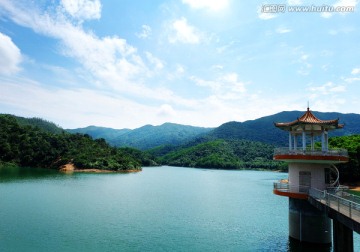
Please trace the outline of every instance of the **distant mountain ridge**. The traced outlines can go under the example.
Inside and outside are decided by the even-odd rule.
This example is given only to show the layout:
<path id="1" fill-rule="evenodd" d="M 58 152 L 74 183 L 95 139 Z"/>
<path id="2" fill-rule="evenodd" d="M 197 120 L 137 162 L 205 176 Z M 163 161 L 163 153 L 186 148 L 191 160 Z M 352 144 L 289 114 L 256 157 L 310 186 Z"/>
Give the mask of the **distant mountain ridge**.
<path id="1" fill-rule="evenodd" d="M 302 116 L 305 111 L 284 111 L 275 114 L 248 121 L 240 122 L 233 121 L 225 123 L 216 128 L 207 128 L 190 126 L 171 123 L 165 123 L 159 126 L 146 125 L 136 129 L 116 129 L 93 126 L 82 128 L 67 130 L 72 133 L 78 133 L 87 134 L 95 138 L 103 138 L 112 145 L 120 147 L 128 146 L 142 150 L 146 150 L 165 145 L 180 145 L 191 141 L 201 142 L 218 139 L 233 140 L 244 140 L 261 142 L 277 146 L 286 146 L 288 139 L 288 135 L 284 132 L 274 126 L 274 122 L 288 122 L 293 121 Z M 360 114 L 353 114 L 355 113 L 346 114 L 335 112 L 324 112 L 312 111 L 315 116 L 323 120 L 335 119 L 339 118 L 341 123 L 345 124 L 345 128 L 331 132 L 329 136 L 338 136 L 360 134 Z"/>
<path id="2" fill-rule="evenodd" d="M 132 130 L 128 129 L 116 129 L 104 127 L 92 126 L 88 126 L 84 128 L 71 129 L 67 129 L 68 132 L 72 133 L 76 133 L 87 134 L 94 138 L 95 139 L 103 138 L 110 143 L 115 139 L 124 134 Z"/>
<path id="3" fill-rule="evenodd" d="M 135 130 L 125 129 L 118 130 L 110 128 L 91 126 L 84 128 L 69 130 L 70 134 L 55 124 L 39 118 L 32 118 L 12 117 L 25 130 L 31 131 L 30 127 L 35 127 L 45 135 L 54 134 L 54 139 L 61 139 L 66 137 L 70 139 L 80 139 L 89 148 L 86 150 L 79 148 L 80 154 L 85 152 L 89 153 L 83 161 L 80 157 L 78 162 L 85 163 L 98 154 L 94 151 L 91 155 L 92 143 L 107 145 L 103 139 L 99 139 L 92 142 L 92 138 L 104 138 L 109 144 L 119 147 L 131 147 L 137 149 L 124 148 L 119 151 L 140 161 L 143 166 L 158 164 L 197 167 L 231 169 L 253 168 L 283 170 L 287 168 L 280 163 L 272 161 L 273 149 L 277 146 L 288 146 L 288 134 L 273 125 L 277 122 L 291 122 L 302 116 L 305 111 L 284 111 L 279 113 L 243 122 L 227 122 L 216 128 L 205 128 L 169 123 L 158 126 L 146 125 Z M 345 128 L 330 132 L 330 142 L 334 140 L 338 146 L 357 146 L 357 138 L 360 134 L 360 114 L 345 114 L 334 112 L 320 112 L 312 111 L 315 116 L 322 120 L 339 119 L 341 124 L 345 124 Z M 95 163 L 101 167 L 116 164 L 113 162 L 107 162 L 105 158 L 99 163 Z M 351 136 L 351 140 L 348 144 L 345 139 L 332 138 L 334 136 Z M 0 154 L 8 149 L 6 144 L 0 145 Z M 27 151 L 31 154 L 31 149 L 22 146 L 19 150 L 23 152 Z M 65 141 L 59 145 L 55 152 L 67 145 Z M 354 149 L 351 157 L 360 153 L 360 149 Z M 67 146 L 76 151 L 79 146 L 72 146 Z M 353 161 L 355 168 L 360 161 Z M 7 139 L 8 132 L 2 138 Z M 112 148 L 112 152 L 116 152 L 117 148 Z M 3 115 L 4 119 L 12 116 Z M 6 127 L 1 125 L 0 130 Z M 26 158 L 26 154 L 20 156 Z M 29 162 L 29 158 L 23 162 Z M 95 165 L 91 161 L 89 165 Z M 10 132 L 17 133 L 10 129 Z M 72 137 L 70 133 L 75 133 Z"/>
<path id="4" fill-rule="evenodd" d="M 263 117 L 253 120 L 242 122 L 228 122 L 216 128 L 207 135 L 213 138 L 224 139 L 239 139 L 262 142 L 279 146 L 286 146 L 288 139 L 288 134 L 274 126 L 274 122 L 291 122 L 303 115 L 304 111 L 285 111 L 272 115 Z M 340 118 L 339 122 L 345 124 L 345 128 L 330 132 L 330 136 L 342 136 L 347 135 L 360 134 L 360 114 L 345 114 L 334 112 L 322 112 L 312 111 L 315 116 L 323 120 L 336 119 Z"/>
<path id="5" fill-rule="evenodd" d="M 151 149 L 152 148 L 163 145 L 177 145 L 209 132 L 214 128 L 208 128 L 183 125 L 172 123 L 165 123 L 159 126 L 147 125 L 133 130 L 127 129 L 120 129 L 118 130 L 109 128 L 90 126 L 85 128 L 71 129 L 66 130 L 72 133 L 78 133 L 87 134 L 95 138 L 103 138 L 112 145 L 119 147 L 131 147 L 143 150 Z"/>
<path id="6" fill-rule="evenodd" d="M 228 122 L 212 130 L 209 133 L 178 146 L 161 146 L 148 151 L 153 155 L 158 157 L 162 164 L 189 167 L 207 167 L 227 169 L 227 168 L 236 169 L 246 168 L 251 169 L 257 169 L 286 170 L 287 166 L 282 162 L 273 161 L 273 151 L 275 146 L 285 147 L 288 143 L 288 133 L 275 127 L 274 122 L 291 122 L 302 116 L 304 112 L 298 111 L 287 111 L 253 120 L 242 122 Z M 350 137 L 357 137 L 360 132 L 360 115 L 356 114 L 327 113 L 313 112 L 318 119 L 327 120 L 340 118 L 340 123 L 344 123 L 345 127 L 340 130 L 332 131 L 329 136 L 336 136 L 353 135 Z M 331 141 L 338 138 L 330 138 Z"/>

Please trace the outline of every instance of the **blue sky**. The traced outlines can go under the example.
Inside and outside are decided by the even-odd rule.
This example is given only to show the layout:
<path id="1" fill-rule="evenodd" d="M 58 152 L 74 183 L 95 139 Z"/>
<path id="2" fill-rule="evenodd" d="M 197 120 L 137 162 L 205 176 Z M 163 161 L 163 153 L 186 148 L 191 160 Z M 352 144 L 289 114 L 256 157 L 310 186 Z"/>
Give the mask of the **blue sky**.
<path id="1" fill-rule="evenodd" d="M 40 117 L 53 122 L 65 128 L 73 128 L 93 125 L 117 128 L 136 128 L 146 124 L 158 125 L 167 122 L 198 126 L 215 127 L 229 121 L 242 121 L 254 119 L 286 110 L 305 110 L 309 100 L 311 110 L 350 113 L 360 113 L 360 19 L 358 0 L 315 1 L 293 0 L 284 1 L 192 0 L 101 0 L 41 0 L 37 1 L 19 0 L 0 0 L 0 113 L 8 113 L 28 117 Z M 312 7 L 319 11 L 305 12 L 291 12 L 288 8 L 295 7 L 305 8 Z M 322 11 L 321 6 L 340 8 L 336 12 Z M 270 13 L 269 5 L 276 7 Z M 280 6 L 286 7 L 283 11 L 279 11 Z M 345 12 L 343 6 L 351 7 Z"/>

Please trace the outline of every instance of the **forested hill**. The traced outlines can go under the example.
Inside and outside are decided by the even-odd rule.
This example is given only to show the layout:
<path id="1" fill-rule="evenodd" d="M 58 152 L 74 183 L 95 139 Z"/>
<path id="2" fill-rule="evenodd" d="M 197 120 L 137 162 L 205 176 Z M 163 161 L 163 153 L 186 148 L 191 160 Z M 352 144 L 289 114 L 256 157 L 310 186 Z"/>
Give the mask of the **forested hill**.
<path id="1" fill-rule="evenodd" d="M 159 126 L 146 125 L 142 127 L 132 130 L 127 129 L 119 130 L 97 127 L 92 127 L 68 130 L 70 132 L 86 133 L 95 138 L 102 137 L 110 144 L 116 146 L 124 146 L 136 148 L 141 150 L 145 150 L 164 145 L 177 145 L 207 133 L 213 129 L 211 128 L 207 128 L 190 126 L 171 123 L 165 123 Z"/>
<path id="2" fill-rule="evenodd" d="M 207 128 L 197 127 L 168 123 L 158 126 L 147 125 L 133 130 L 127 129 L 114 129 L 101 127 L 91 126 L 84 128 L 66 130 L 73 133 L 80 133 L 87 134 L 95 138 L 104 138 L 110 145 L 121 147 L 126 146 L 136 148 L 142 150 L 146 150 L 161 146 L 168 145 L 174 146 L 181 145 L 199 138 L 210 140 L 222 139 L 229 140 L 246 140 L 266 143 L 277 146 L 282 146 L 287 144 L 288 140 L 288 135 L 283 131 L 274 126 L 274 122 L 288 122 L 293 121 L 303 115 L 304 111 L 285 111 L 276 114 L 242 122 L 227 122 L 216 128 Z M 339 118 L 341 123 L 346 124 L 343 129 L 330 132 L 330 136 L 339 136 L 356 134 L 360 134 L 360 114 L 345 114 L 334 112 L 325 113 L 313 111 L 314 115 L 323 120 L 335 119 Z"/>
<path id="3" fill-rule="evenodd" d="M 287 144 L 288 140 L 288 134 L 274 126 L 274 122 L 290 122 L 295 120 L 303 115 L 304 111 L 288 111 L 282 112 L 273 115 L 260 118 L 255 120 L 251 120 L 243 122 L 229 122 L 222 125 L 207 134 L 209 137 L 221 139 L 241 139 L 253 141 L 257 141 L 272 144 L 276 146 L 282 146 Z M 327 120 L 340 118 L 340 123 L 344 123 L 345 127 L 342 129 L 330 132 L 330 136 L 342 136 L 347 135 L 360 134 L 360 115 L 356 114 L 328 113 L 312 111 L 315 116 L 323 120 Z"/>
<path id="4" fill-rule="evenodd" d="M 0 115 L 0 165 L 11 165 L 59 169 L 62 165 L 70 163 L 74 164 L 78 168 L 93 168 L 120 171 L 123 170 L 132 170 L 141 169 L 141 166 L 154 164 L 149 155 L 134 149 L 112 147 L 102 139 L 93 140 L 89 135 L 77 134 L 71 134 L 64 131 L 59 134 L 50 133 L 42 128 L 32 126 L 31 123 L 25 123 L 19 122 L 17 117 L 9 115 Z M 46 121 L 42 121 L 41 124 L 46 124 Z"/>
<path id="5" fill-rule="evenodd" d="M 287 122 L 292 121 L 301 116 L 304 112 L 298 111 L 289 111 L 245 122 L 228 122 L 215 129 L 195 127 L 168 123 L 158 126 L 147 125 L 135 130 L 117 130 L 92 126 L 81 130 L 84 134 L 77 133 L 71 134 L 52 123 L 38 118 L 32 118 L 28 119 L 9 115 L 0 115 L 0 163 L 12 163 L 22 166 L 51 167 L 58 168 L 63 164 L 71 162 L 80 168 L 96 168 L 114 170 L 138 169 L 142 166 L 156 165 L 160 163 L 166 165 L 190 166 L 212 168 L 224 168 L 228 169 L 247 168 L 284 169 L 284 164 L 272 161 L 273 150 L 275 146 L 286 146 L 288 142 L 288 133 L 274 127 L 274 122 Z M 350 163 L 352 168 L 348 169 L 360 175 L 360 171 L 350 169 L 358 169 L 359 146 L 357 138 L 350 135 L 360 134 L 360 115 L 356 114 L 326 113 L 312 112 L 319 118 L 324 120 L 340 118 L 340 122 L 345 124 L 344 129 L 333 131 L 330 140 L 335 136 L 344 135 L 346 141 L 339 138 L 334 142 L 330 141 L 330 147 L 348 148 L 352 149 Z M 149 149 L 158 146 L 145 152 L 137 149 L 111 147 L 109 142 L 113 144 L 134 146 L 140 149 Z M 95 137 L 108 136 L 108 143 L 102 138 L 93 140 L 90 134 Z M 349 135 L 349 139 L 345 137 Z"/>
<path id="6" fill-rule="evenodd" d="M 331 148 L 342 148 L 347 150 L 349 155 L 349 162 L 347 163 L 336 165 L 339 169 L 340 173 L 340 182 L 342 183 L 344 182 L 358 184 L 360 180 L 360 135 L 349 135 L 351 136 L 334 137 L 329 139 L 329 144 Z"/>
<path id="7" fill-rule="evenodd" d="M 284 112 L 250 121 L 242 122 L 229 122 L 224 124 L 205 135 L 192 140 L 179 146 L 163 146 L 150 150 L 152 154 L 160 158 L 161 162 L 169 165 L 188 166 L 222 168 L 258 168 L 283 170 L 287 168 L 284 162 L 274 162 L 272 159 L 274 146 L 286 146 L 288 142 L 288 134 L 274 126 L 274 122 L 290 122 L 303 115 L 304 112 L 295 111 Z M 330 135 L 335 136 L 360 134 L 360 115 L 356 114 L 326 113 L 313 112 L 317 117 L 324 120 L 340 118 L 340 122 L 345 124 L 344 129 L 334 131 Z M 338 143 L 343 143 L 341 139 L 334 137 L 338 140 L 330 142 L 330 146 L 341 148 L 347 148 L 352 141 L 346 141 L 347 144 L 343 146 Z M 358 163 L 351 161 L 352 166 L 344 171 L 356 171 L 358 175 L 357 178 L 360 178 Z M 351 160 L 356 160 L 358 154 L 353 151 L 351 154 Z M 354 137 L 353 139 L 359 139 Z"/>
<path id="8" fill-rule="evenodd" d="M 200 167 L 207 168 L 230 169 L 259 169 L 282 170 L 288 169 L 285 163 L 273 161 L 273 151 L 274 147 L 268 144 L 253 141 L 241 140 L 229 140 L 220 139 L 216 140 L 212 140 L 180 146 L 171 150 L 171 148 L 166 154 L 166 151 L 162 151 L 161 148 L 151 150 L 152 155 L 157 155 L 163 164 L 186 167 Z"/>
<path id="9" fill-rule="evenodd" d="M 6 116 L 13 117 L 17 122 L 20 126 L 29 126 L 34 127 L 41 131 L 50 133 L 59 134 L 64 132 L 64 129 L 63 129 L 59 126 L 53 123 L 40 118 L 35 117 L 31 118 L 26 118 L 12 115 L 0 114 L 0 116 Z"/>

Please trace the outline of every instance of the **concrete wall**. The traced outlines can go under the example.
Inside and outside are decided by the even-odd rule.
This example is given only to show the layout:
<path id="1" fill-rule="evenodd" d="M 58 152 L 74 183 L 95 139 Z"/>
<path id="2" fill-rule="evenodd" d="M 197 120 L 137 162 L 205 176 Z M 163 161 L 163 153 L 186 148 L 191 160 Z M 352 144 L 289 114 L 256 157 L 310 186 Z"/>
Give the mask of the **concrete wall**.
<path id="1" fill-rule="evenodd" d="M 301 242 L 311 243 L 316 244 L 321 244 L 325 245 L 330 246 L 332 238 L 331 219 L 327 217 L 326 213 L 317 209 L 313 206 L 306 200 L 297 199 L 289 198 L 289 236 Z"/>
<path id="2" fill-rule="evenodd" d="M 331 167 L 327 164 L 323 164 L 303 163 L 289 163 L 289 180 L 290 186 L 292 186 L 296 188 L 299 186 L 299 172 L 302 171 L 307 171 L 311 172 L 311 187 L 323 190 L 325 189 L 325 168 Z"/>

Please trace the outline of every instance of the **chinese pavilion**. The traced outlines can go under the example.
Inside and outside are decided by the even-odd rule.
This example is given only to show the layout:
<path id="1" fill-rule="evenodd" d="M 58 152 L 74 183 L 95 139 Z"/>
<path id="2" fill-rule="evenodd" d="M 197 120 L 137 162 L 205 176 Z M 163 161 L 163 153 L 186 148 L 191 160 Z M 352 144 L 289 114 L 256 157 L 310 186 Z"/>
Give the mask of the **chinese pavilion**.
<path id="1" fill-rule="evenodd" d="M 339 119 L 329 120 L 320 120 L 308 109 L 302 116 L 291 122 L 283 122 L 275 123 L 275 127 L 288 132 L 289 138 L 288 147 L 275 149 L 273 159 L 288 162 L 288 180 L 274 183 L 274 194 L 289 197 L 289 236 L 301 242 L 321 244 L 331 244 L 331 219 L 323 212 L 318 210 L 307 201 L 309 190 L 313 188 L 320 190 L 334 189 L 339 186 L 339 173 L 335 165 L 339 163 L 347 162 L 348 158 L 347 151 L 340 149 L 330 149 L 328 142 L 330 131 L 343 128 L 344 124 L 339 124 Z M 316 142 L 321 143 L 321 146 L 316 144 Z"/>

